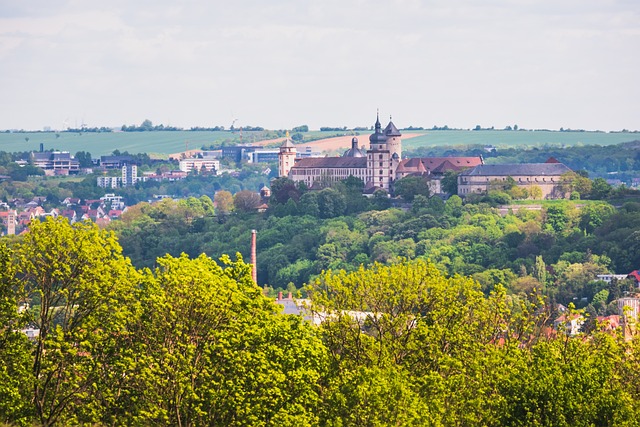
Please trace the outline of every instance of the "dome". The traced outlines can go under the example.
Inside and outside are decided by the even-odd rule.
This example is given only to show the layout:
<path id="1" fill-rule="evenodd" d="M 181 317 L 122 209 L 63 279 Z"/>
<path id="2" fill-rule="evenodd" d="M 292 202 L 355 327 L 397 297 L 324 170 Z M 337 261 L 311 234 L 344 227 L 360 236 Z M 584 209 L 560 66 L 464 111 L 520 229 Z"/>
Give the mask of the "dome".
<path id="1" fill-rule="evenodd" d="M 362 150 L 358 148 L 358 141 L 357 137 L 353 137 L 352 140 L 352 145 L 350 149 L 344 152 L 343 156 L 341 157 L 366 157 L 366 155 Z"/>
<path id="2" fill-rule="evenodd" d="M 377 115 L 377 117 L 375 125 L 375 129 L 374 133 L 370 135 L 369 140 L 371 144 L 385 144 L 387 140 L 387 138 L 381 129 L 381 125 L 379 119 L 379 115 Z"/>
<path id="3" fill-rule="evenodd" d="M 362 150 L 358 148 L 354 149 L 353 148 L 344 152 L 343 156 L 341 157 L 366 157 L 366 155 Z"/>
<path id="4" fill-rule="evenodd" d="M 370 135 L 369 139 L 370 143 L 377 144 L 382 144 L 386 143 L 387 139 L 387 138 L 384 134 L 380 133 L 375 133 Z"/>

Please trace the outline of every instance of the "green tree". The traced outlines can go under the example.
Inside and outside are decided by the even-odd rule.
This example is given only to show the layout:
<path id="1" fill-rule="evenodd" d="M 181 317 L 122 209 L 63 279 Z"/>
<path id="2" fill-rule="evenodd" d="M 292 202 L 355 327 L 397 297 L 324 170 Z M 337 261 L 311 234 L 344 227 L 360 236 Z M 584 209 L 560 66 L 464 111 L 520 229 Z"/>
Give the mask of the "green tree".
<path id="1" fill-rule="evenodd" d="M 142 315 L 135 329 L 139 354 L 139 375 L 126 401 L 130 402 L 131 420 L 142 424 L 238 426 L 245 425 L 308 425 L 317 423 L 316 407 L 319 400 L 319 381 L 325 358 L 324 349 L 311 326 L 298 317 L 278 315 L 278 307 L 265 297 L 251 279 L 250 266 L 240 260 L 233 262 L 226 256 L 222 258 L 222 266 L 204 255 L 192 260 L 184 255 L 178 258 L 167 256 L 158 260 L 158 270 L 147 273 L 141 291 Z"/>
<path id="2" fill-rule="evenodd" d="M 25 334 L 19 330 L 27 325 L 25 313 L 19 314 L 19 303 L 24 296 L 23 290 L 17 278 L 18 274 L 17 267 L 14 261 L 12 252 L 0 241 L 0 423 L 7 423 L 19 425 L 29 425 L 33 418 L 33 408 L 29 403 L 32 397 L 31 385 L 33 384 L 31 346 Z"/>
<path id="3" fill-rule="evenodd" d="M 458 177 L 459 173 L 454 171 L 446 171 L 441 181 L 441 188 L 444 193 L 451 195 L 457 195 L 458 191 Z"/>
<path id="4" fill-rule="evenodd" d="M 256 212 L 256 210 L 261 203 L 261 199 L 258 193 L 247 190 L 242 190 L 234 195 L 233 200 L 234 205 L 237 210 L 244 213 Z"/>
<path id="5" fill-rule="evenodd" d="M 137 283 L 137 274 L 128 261 L 121 256 L 121 249 L 112 233 L 101 231 L 94 224 L 81 222 L 69 225 L 66 220 L 49 219 L 44 222 L 32 222 L 28 233 L 16 247 L 14 258 L 16 276 L 19 286 L 27 292 L 34 306 L 29 320 L 39 331 L 33 346 L 32 374 L 34 379 L 31 398 L 38 421 L 45 426 L 61 423 L 98 422 L 103 412 L 102 401 L 110 398 L 110 367 L 117 363 L 118 348 L 114 337 L 125 332 L 127 323 L 136 307 L 133 291 Z M 98 389 L 102 396 L 96 394 Z"/>
<path id="6" fill-rule="evenodd" d="M 346 206 L 346 198 L 339 192 L 332 188 L 326 188 L 318 192 L 317 198 L 320 215 L 321 218 L 331 218 L 345 214 Z"/>
<path id="7" fill-rule="evenodd" d="M 89 168 L 93 167 L 92 157 L 90 152 L 80 151 L 75 154 L 76 161 L 77 159 L 81 168 Z"/>
<path id="8" fill-rule="evenodd" d="M 215 193 L 214 197 L 214 201 L 216 208 L 216 212 L 220 215 L 227 215 L 234 210 L 234 202 L 233 197 L 229 191 L 222 190 Z"/>
<path id="9" fill-rule="evenodd" d="M 599 200 L 603 200 L 609 197 L 612 191 L 612 187 L 607 183 L 605 179 L 601 178 L 595 178 L 592 183 L 591 194 L 591 198 Z"/>
<path id="10" fill-rule="evenodd" d="M 429 180 L 423 176 L 408 176 L 399 180 L 394 183 L 394 190 L 395 194 L 401 197 L 408 202 L 412 202 L 415 196 L 422 195 L 428 198 L 430 193 L 429 188 Z"/>

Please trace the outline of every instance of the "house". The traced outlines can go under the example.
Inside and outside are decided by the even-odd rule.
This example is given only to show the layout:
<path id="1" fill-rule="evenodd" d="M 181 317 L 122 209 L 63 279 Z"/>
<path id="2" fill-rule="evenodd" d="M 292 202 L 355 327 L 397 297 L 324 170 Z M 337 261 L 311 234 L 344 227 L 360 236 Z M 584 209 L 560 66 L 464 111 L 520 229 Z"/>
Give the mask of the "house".
<path id="1" fill-rule="evenodd" d="M 574 336 L 578 334 L 582 326 L 585 322 L 585 318 L 581 314 L 575 313 L 568 314 L 564 314 L 558 317 L 554 322 L 554 329 L 559 331 L 564 330 L 566 334 L 570 336 Z"/>
<path id="2" fill-rule="evenodd" d="M 80 203 L 80 199 L 79 198 L 75 198 L 67 197 L 62 202 L 62 204 L 68 207 L 73 205 L 77 205 Z"/>
<path id="3" fill-rule="evenodd" d="M 71 209 L 66 209 L 68 210 L 62 210 L 59 215 L 67 219 L 71 224 L 77 221 L 77 216 L 76 211 Z"/>
<path id="4" fill-rule="evenodd" d="M 598 280 L 603 281 L 607 283 L 611 283 L 614 279 L 615 280 L 617 281 L 626 279 L 629 276 L 626 274 L 606 274 L 602 275 L 598 275 L 596 276 Z"/>
<path id="5" fill-rule="evenodd" d="M 634 280 L 636 284 L 636 286 L 640 286 L 640 270 L 634 270 L 628 274 L 627 277 L 628 278 Z"/>
<path id="6" fill-rule="evenodd" d="M 112 209 L 108 211 L 107 216 L 112 219 L 118 219 L 124 212 L 123 210 L 117 209 Z"/>
<path id="7" fill-rule="evenodd" d="M 596 317 L 597 322 L 601 327 L 602 331 L 613 331 L 620 327 L 620 315 L 611 315 L 609 316 L 600 316 Z"/>
<path id="8" fill-rule="evenodd" d="M 483 164 L 461 172 L 458 177 L 458 196 L 464 197 L 473 194 L 486 194 L 497 183 L 505 182 L 509 178 L 513 179 L 516 186 L 530 190 L 535 187 L 539 188 L 543 199 L 552 199 L 565 197 L 560 187 L 562 183 L 562 175 L 572 170 L 562 163 L 531 163 L 529 164 L 501 164 L 489 165 Z"/>

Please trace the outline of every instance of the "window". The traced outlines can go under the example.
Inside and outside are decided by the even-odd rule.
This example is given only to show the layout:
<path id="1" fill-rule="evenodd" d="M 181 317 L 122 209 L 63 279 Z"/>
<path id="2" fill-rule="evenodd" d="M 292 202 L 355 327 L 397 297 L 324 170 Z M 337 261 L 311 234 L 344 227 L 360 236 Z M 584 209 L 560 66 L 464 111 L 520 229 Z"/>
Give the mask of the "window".
<path id="1" fill-rule="evenodd" d="M 381 160 L 383 159 L 383 155 L 381 153 L 379 156 L 380 161 Z"/>
<path id="2" fill-rule="evenodd" d="M 379 162 L 379 166 L 382 167 L 383 166 L 383 162 Z"/>

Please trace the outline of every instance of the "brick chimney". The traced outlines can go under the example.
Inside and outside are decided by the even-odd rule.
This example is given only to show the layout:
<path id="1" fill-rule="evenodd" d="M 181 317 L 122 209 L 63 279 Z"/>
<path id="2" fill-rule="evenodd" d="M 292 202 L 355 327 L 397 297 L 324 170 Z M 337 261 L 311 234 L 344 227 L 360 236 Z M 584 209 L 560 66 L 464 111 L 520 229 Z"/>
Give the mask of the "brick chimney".
<path id="1" fill-rule="evenodd" d="M 257 232 L 255 229 L 251 231 L 252 235 L 251 240 L 251 254 L 252 274 L 252 278 L 255 284 L 257 284 L 257 267 L 256 244 L 256 238 Z"/>

